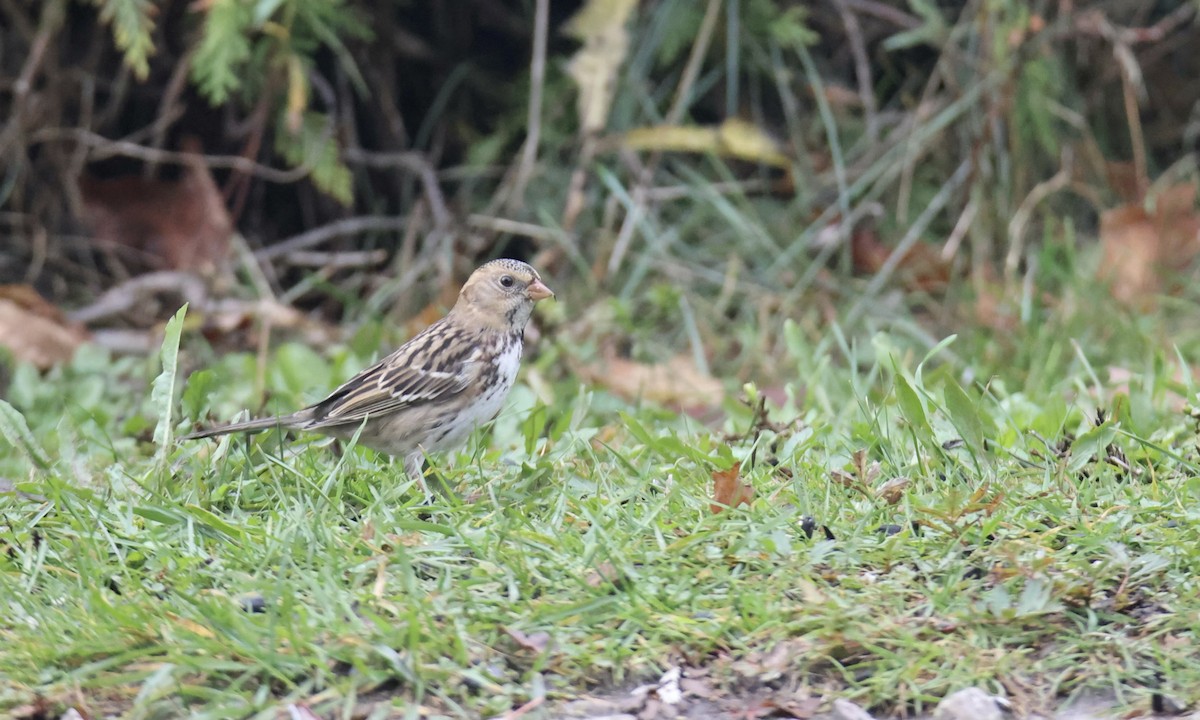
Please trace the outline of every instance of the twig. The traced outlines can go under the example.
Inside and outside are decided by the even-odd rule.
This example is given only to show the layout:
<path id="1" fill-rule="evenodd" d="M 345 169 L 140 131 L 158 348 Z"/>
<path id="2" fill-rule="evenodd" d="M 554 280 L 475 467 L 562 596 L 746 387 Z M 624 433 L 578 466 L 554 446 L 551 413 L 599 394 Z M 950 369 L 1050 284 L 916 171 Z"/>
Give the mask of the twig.
<path id="1" fill-rule="evenodd" d="M 108 139 L 94 132 L 80 128 L 48 128 L 33 133 L 31 141 L 37 143 L 59 140 L 73 140 L 89 146 L 104 149 L 99 157 L 124 156 L 159 163 L 186 164 L 195 160 L 194 154 L 189 153 L 159 150 L 127 141 Z M 206 167 L 231 169 L 254 175 L 265 180 L 278 183 L 292 183 L 305 178 L 312 170 L 306 166 L 285 170 L 269 167 L 240 156 L 216 155 L 204 155 L 201 160 Z"/>
<path id="2" fill-rule="evenodd" d="M 682 74 L 671 106 L 663 119 L 666 125 L 674 125 L 680 122 L 687 106 L 687 102 L 712 39 L 721 5 L 720 0 L 709 0 L 701 25 L 691 49 L 688 61 Z M 656 151 L 650 158 L 638 176 L 636 183 L 629 193 L 631 200 L 607 264 L 608 275 L 616 274 L 632 241 L 633 233 L 646 211 L 648 187 L 654 176 L 662 156 L 661 151 Z"/>
<path id="3" fill-rule="evenodd" d="M 440 230 L 448 228 L 452 221 L 443 192 L 440 187 L 437 173 L 424 153 L 411 151 L 374 153 L 359 149 L 347 149 L 343 154 L 343 158 L 346 162 L 378 168 L 404 168 L 416 174 L 420 180 L 432 213 L 435 227 Z"/>
<path id="4" fill-rule="evenodd" d="M 540 137 L 541 116 L 545 78 L 549 6 L 549 0 L 537 0 L 536 4 L 532 56 L 530 70 L 530 91 L 527 124 L 527 134 L 513 183 L 509 192 L 506 205 L 510 212 L 514 210 L 517 203 L 523 200 L 525 191 L 532 176 L 537 157 Z"/>
<path id="5" fill-rule="evenodd" d="M 185 88 L 190 72 L 193 54 L 193 50 L 189 49 L 179 62 L 166 86 L 159 104 L 158 118 L 163 119 L 171 116 L 171 121 L 165 122 L 154 122 L 157 127 L 150 141 L 150 147 L 161 151 L 166 141 L 167 131 L 174 119 L 182 115 L 184 109 L 178 102 Z M 153 163 L 147 163 L 143 176 L 148 179 L 152 177 L 157 169 Z"/>
<path id="6" fill-rule="evenodd" d="M 315 251 L 295 251 L 284 256 L 284 260 L 293 266 L 310 267 L 325 267 L 338 269 L 375 266 L 387 260 L 387 251 L 382 249 L 358 251 L 323 252 Z"/>
<path id="7" fill-rule="evenodd" d="M 177 293 L 192 305 L 203 305 L 209 296 L 202 281 L 191 273 L 176 271 L 161 271 L 148 273 L 131 278 L 105 292 L 93 303 L 68 313 L 68 318 L 72 321 L 86 324 L 128 311 L 142 302 L 147 294 L 170 291 Z"/>
<path id="8" fill-rule="evenodd" d="M 1005 261 L 1005 276 L 1010 279 L 1014 276 L 1023 250 L 1025 229 L 1035 207 L 1047 197 L 1070 185 L 1073 165 L 1071 153 L 1065 152 L 1060 170 L 1052 177 L 1035 185 L 1024 199 L 1014 214 L 1008 226 L 1009 246 Z"/>
<path id="9" fill-rule="evenodd" d="M 719 0 L 710 0 L 707 7 L 686 65 L 676 90 L 676 94 L 671 107 L 664 119 L 666 125 L 674 125 L 680 121 L 687 105 L 688 96 L 698 76 L 714 32 L 721 4 Z"/>
<path id="10" fill-rule="evenodd" d="M 509 712 L 502 716 L 497 716 L 497 720 L 517 720 L 543 704 L 546 696 L 542 695 L 532 699 L 521 706 Z"/>
<path id="11" fill-rule="evenodd" d="M 845 327 L 853 325 L 874 300 L 878 292 L 889 279 L 933 219 L 948 203 L 952 195 L 967 179 L 972 168 L 971 159 L 965 159 L 959 166 L 922 212 L 914 221 L 900 242 L 885 261 L 847 314 L 844 323 Z"/>
<path id="12" fill-rule="evenodd" d="M 488 230 L 499 233 L 504 233 L 523 236 L 544 242 L 556 242 L 565 234 L 559 231 L 530 223 L 479 214 L 472 214 L 466 219 L 469 226 Z"/>
<path id="13" fill-rule="evenodd" d="M 871 73 L 871 68 L 861 28 L 857 18 L 848 6 L 848 0 L 834 0 L 845 28 L 851 54 L 854 60 L 858 92 L 863 106 L 866 123 L 866 133 L 868 141 L 873 145 L 878 141 L 879 123 Z"/>
<path id="14" fill-rule="evenodd" d="M 389 216 L 358 216 L 340 220 L 318 227 L 257 251 L 254 256 L 261 261 L 272 259 L 300 250 L 307 249 L 337 237 L 368 232 L 398 232 L 404 229 L 407 221 L 405 217 Z"/>
<path id="15" fill-rule="evenodd" d="M 921 26 L 922 21 L 917 17 L 875 0 L 844 0 L 845 4 L 849 9 L 857 11 L 865 15 L 870 15 L 882 20 L 886 20 L 903 29 L 914 29 Z"/>
<path id="16" fill-rule="evenodd" d="M 1141 28 L 1125 28 L 1113 25 L 1100 9 L 1082 13 L 1076 18 L 1075 28 L 1082 33 L 1101 36 L 1112 41 L 1128 44 L 1154 43 L 1161 40 L 1188 21 L 1197 8 L 1193 3 L 1183 3 L 1152 26 Z"/>
<path id="17" fill-rule="evenodd" d="M 44 5 L 37 32 L 28 51 L 28 55 L 19 75 L 13 86 L 13 101 L 9 111 L 9 119 L 4 128 L 0 133 L 0 156 L 4 155 L 10 145 L 15 145 L 30 119 L 26 117 L 29 106 L 26 101 L 33 86 L 33 81 L 42 66 L 50 43 L 63 21 L 65 4 L 65 0 L 55 0 Z"/>
<path id="18" fill-rule="evenodd" d="M 942 249 L 942 259 L 948 261 L 953 259 L 972 224 L 978 212 L 979 202 L 977 198 L 972 196 L 966 205 Z"/>

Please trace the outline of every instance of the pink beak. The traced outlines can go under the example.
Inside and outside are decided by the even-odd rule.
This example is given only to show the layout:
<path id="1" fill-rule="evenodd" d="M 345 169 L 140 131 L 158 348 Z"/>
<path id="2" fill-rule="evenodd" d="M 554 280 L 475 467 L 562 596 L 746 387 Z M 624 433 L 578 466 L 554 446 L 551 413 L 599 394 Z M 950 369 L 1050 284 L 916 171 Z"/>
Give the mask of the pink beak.
<path id="1" fill-rule="evenodd" d="M 527 288 L 527 295 L 536 302 L 546 298 L 551 298 L 555 297 L 554 292 L 547 287 L 540 279 L 535 279 Z"/>

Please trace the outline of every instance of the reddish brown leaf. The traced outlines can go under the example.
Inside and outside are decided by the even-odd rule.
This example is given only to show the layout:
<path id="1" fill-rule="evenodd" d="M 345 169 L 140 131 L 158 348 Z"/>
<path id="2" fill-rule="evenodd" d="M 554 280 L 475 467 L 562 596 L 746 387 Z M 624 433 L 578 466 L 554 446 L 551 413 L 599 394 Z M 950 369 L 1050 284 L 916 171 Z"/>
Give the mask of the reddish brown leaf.
<path id="1" fill-rule="evenodd" d="M 33 288 L 27 285 L 0 285 L 0 345 L 8 349 L 17 360 L 30 363 L 43 370 L 70 359 L 77 348 L 90 337 L 84 326 L 69 321 L 61 311 L 41 297 Z"/>
<path id="2" fill-rule="evenodd" d="M 898 477 L 890 480 L 881 485 L 876 492 L 877 496 L 883 499 L 890 505 L 895 505 L 902 499 L 905 491 L 911 482 L 909 478 L 905 477 Z"/>
<path id="3" fill-rule="evenodd" d="M 99 179 L 86 174 L 79 179 L 79 188 L 84 202 L 85 220 L 91 227 L 94 239 L 99 246 L 110 248 L 124 247 L 135 251 L 135 258 L 149 268 L 189 270 L 210 274 L 224 265 L 228 255 L 233 223 L 220 192 L 199 153 L 199 142 L 192 139 L 184 142 L 184 151 L 192 154 L 192 160 L 184 166 L 178 179 L 149 179 L 136 175 Z"/>
<path id="4" fill-rule="evenodd" d="M 904 288 L 925 292 L 937 292 L 943 290 L 949 282 L 952 268 L 950 262 L 941 256 L 940 252 L 928 244 L 917 243 L 906 251 L 895 266 L 895 276 Z M 894 250 L 881 242 L 875 232 L 869 228 L 855 229 L 851 237 L 851 253 L 855 272 L 867 275 L 873 275 L 881 271 L 891 258 Z"/>
<path id="5" fill-rule="evenodd" d="M 1160 239 L 1151 219 L 1141 206 L 1128 205 L 1105 211 L 1101 215 L 1100 239 L 1103 251 L 1098 271 L 1099 278 L 1110 281 L 1112 295 L 1120 302 L 1131 304 L 1159 291 L 1158 263 Z"/>
<path id="6" fill-rule="evenodd" d="M 740 466 L 736 464 L 727 470 L 713 471 L 712 475 L 714 484 L 713 493 L 714 502 L 710 506 L 712 513 L 718 513 L 727 508 L 732 508 L 744 503 L 749 504 L 755 495 L 753 487 L 739 480 Z"/>
<path id="7" fill-rule="evenodd" d="M 1178 270 L 1187 267 L 1200 251 L 1200 216 L 1195 209 L 1196 187 L 1195 183 L 1181 183 L 1165 189 L 1156 196 L 1153 216 L 1139 204 L 1127 204 L 1101 213 L 1100 241 L 1102 246 L 1102 256 L 1097 276 L 1109 282 L 1112 295 L 1119 301 L 1131 305 L 1144 305 L 1153 300 L 1153 296 L 1163 291 L 1162 270 Z"/>

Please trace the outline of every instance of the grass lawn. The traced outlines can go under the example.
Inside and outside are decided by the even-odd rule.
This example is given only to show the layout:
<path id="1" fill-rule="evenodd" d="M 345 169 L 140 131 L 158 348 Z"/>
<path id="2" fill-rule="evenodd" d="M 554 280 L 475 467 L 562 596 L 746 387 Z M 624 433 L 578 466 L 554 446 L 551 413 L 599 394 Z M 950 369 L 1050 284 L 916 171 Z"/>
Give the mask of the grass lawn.
<path id="1" fill-rule="evenodd" d="M 545 696 L 541 711 L 588 691 L 654 680 L 673 665 L 700 673 L 718 693 L 782 687 L 820 699 L 849 698 L 882 714 L 928 711 L 946 694 L 975 684 L 1030 709 L 1094 688 L 1136 704 L 1157 690 L 1191 702 L 1200 687 L 1193 637 L 1200 622 L 1197 425 L 1183 405 L 1196 399 L 1188 359 L 1198 350 L 1193 308 L 1167 304 L 1157 315 L 1128 316 L 1093 294 L 1031 311 L 1008 332 L 963 328 L 956 339 L 903 319 L 868 319 L 853 333 L 809 319 L 775 328 L 788 398 L 755 415 L 756 390 L 730 378 L 723 419 L 714 425 L 582 384 L 563 368 L 575 347 L 544 332 L 502 417 L 457 457 L 434 459 L 434 470 L 455 492 L 429 508 L 390 459 L 304 436 L 283 444 L 280 434 L 184 443 L 174 438 L 201 418 L 226 420 L 259 402 L 254 356 L 217 356 L 187 331 L 176 357 L 169 328 L 162 359 L 113 359 L 94 349 L 44 376 L 24 366 L 14 370 L 1 413 L 0 477 L 11 489 L 0 494 L 0 712 L 55 715 L 72 704 L 96 716 L 278 718 L 290 702 L 327 717 L 491 717 Z M 262 381 L 273 409 L 290 410 L 317 397 L 372 359 L 339 346 L 323 356 L 296 343 L 275 348 Z M 713 512 L 713 472 L 738 466 L 754 501 Z"/>

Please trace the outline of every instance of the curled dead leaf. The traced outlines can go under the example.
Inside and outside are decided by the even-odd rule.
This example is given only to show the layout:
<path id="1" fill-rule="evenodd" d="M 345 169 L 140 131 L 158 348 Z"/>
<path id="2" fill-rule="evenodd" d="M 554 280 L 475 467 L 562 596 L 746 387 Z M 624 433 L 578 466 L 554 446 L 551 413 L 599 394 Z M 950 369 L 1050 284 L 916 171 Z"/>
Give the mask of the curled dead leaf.
<path id="1" fill-rule="evenodd" d="M 63 312 L 40 296 L 30 285 L 0 285 L 0 346 L 7 348 L 18 361 L 27 362 L 43 370 L 70 359 L 78 347 L 89 339 L 89 334 L 83 325 L 69 321 Z"/>
<path id="2" fill-rule="evenodd" d="M 607 585 L 618 586 L 623 582 L 624 577 L 610 561 L 604 561 L 599 564 L 588 572 L 585 578 L 585 582 L 589 587 L 596 588 Z"/>
<path id="3" fill-rule="evenodd" d="M 1163 270 L 1180 270 L 1190 265 L 1200 251 L 1200 215 L 1195 208 L 1197 184 L 1189 182 L 1167 187 L 1155 196 L 1153 214 L 1140 204 L 1126 204 L 1101 213 L 1100 241 L 1102 248 L 1102 256 L 1097 272 L 1099 278 L 1110 283 L 1110 291 L 1115 299 L 1129 305 L 1144 305 L 1153 301 L 1153 296 L 1163 291 Z"/>
<path id="4" fill-rule="evenodd" d="M 503 627 L 504 631 L 522 648 L 537 653 L 541 653 L 545 651 L 549 645 L 551 639 L 549 634 L 544 631 L 540 631 L 528 634 L 518 629 L 509 627 Z"/>
<path id="5" fill-rule="evenodd" d="M 907 289 L 932 293 L 944 290 L 952 277 L 952 263 L 930 244 L 917 243 L 905 251 L 902 256 L 893 261 L 894 248 L 885 245 L 872 228 L 856 228 L 850 238 L 852 260 L 855 271 L 865 275 L 875 275 L 890 264 L 894 264 L 893 272 L 900 284 Z"/>
<path id="6" fill-rule="evenodd" d="M 85 174 L 78 181 L 84 205 L 84 221 L 90 226 L 97 245 L 107 248 L 126 248 L 135 252 L 133 257 L 148 267 L 187 270 L 210 274 L 222 268 L 228 257 L 233 224 L 222 195 L 201 156 L 199 140 L 186 137 L 182 149 L 192 157 L 177 179 L 148 179 L 139 174 L 108 178 L 100 178 Z"/>
<path id="7" fill-rule="evenodd" d="M 897 477 L 886 482 L 877 489 L 876 494 L 890 505 L 895 505 L 902 499 L 905 491 L 912 481 L 906 477 Z"/>
<path id="8" fill-rule="evenodd" d="M 665 363 L 646 364 L 609 354 L 602 360 L 582 367 L 579 372 L 587 380 L 603 386 L 627 400 L 647 400 L 665 405 L 689 408 L 718 406 L 724 397 L 724 388 L 720 381 L 700 370 L 688 355 L 677 355 Z"/>
<path id="9" fill-rule="evenodd" d="M 732 508 L 744 503 L 749 504 L 754 498 L 754 488 L 740 480 L 740 466 L 735 464 L 731 469 L 713 471 L 713 495 L 714 503 L 710 504 L 710 508 L 713 513 L 718 513 L 727 508 Z"/>

